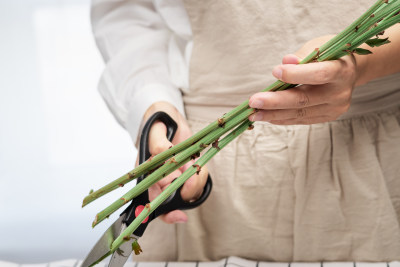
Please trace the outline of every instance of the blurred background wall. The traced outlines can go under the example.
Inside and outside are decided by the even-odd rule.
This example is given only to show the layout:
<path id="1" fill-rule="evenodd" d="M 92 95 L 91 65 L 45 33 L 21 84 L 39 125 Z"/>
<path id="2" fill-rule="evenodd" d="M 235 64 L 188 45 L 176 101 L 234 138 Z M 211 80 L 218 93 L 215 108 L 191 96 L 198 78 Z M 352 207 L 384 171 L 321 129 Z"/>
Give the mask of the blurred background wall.
<path id="1" fill-rule="evenodd" d="M 128 134 L 117 124 L 97 91 L 97 83 L 103 68 L 103 63 L 92 36 L 90 24 L 90 0 L 13 0 L 0 2 L 0 187 L 0 260 L 22 263 L 32 263 L 71 258 L 83 259 L 92 246 L 116 216 L 91 230 L 91 223 L 96 213 L 123 193 L 121 190 L 93 203 L 81 210 L 81 201 L 91 188 L 96 189 L 133 168 L 136 154 Z"/>

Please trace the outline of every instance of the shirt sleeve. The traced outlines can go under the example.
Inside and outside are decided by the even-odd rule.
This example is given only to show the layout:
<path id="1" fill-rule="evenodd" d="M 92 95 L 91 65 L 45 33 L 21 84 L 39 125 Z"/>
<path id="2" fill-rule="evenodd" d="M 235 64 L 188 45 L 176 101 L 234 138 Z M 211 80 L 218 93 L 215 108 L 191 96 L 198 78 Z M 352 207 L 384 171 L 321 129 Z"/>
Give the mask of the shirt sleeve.
<path id="1" fill-rule="evenodd" d="M 166 25 L 161 16 L 157 13 L 152 1 L 148 0 L 93 0 L 91 10 L 92 27 L 96 42 L 106 64 L 105 69 L 100 79 L 98 87 L 102 96 L 119 123 L 128 130 L 135 144 L 142 118 L 148 107 L 155 102 L 164 101 L 171 103 L 184 115 L 182 96 L 180 90 L 173 84 L 169 75 L 168 64 L 168 43 L 172 33 Z"/>

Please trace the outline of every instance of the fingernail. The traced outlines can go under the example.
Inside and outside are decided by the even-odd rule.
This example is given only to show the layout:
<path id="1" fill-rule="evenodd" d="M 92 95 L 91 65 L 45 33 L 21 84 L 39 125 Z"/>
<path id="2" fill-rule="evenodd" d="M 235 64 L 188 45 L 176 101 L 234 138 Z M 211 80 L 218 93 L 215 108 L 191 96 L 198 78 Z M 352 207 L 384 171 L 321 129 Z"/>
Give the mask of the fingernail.
<path id="1" fill-rule="evenodd" d="M 282 69 L 279 67 L 275 67 L 272 72 L 272 73 L 276 78 L 281 79 L 282 77 Z"/>
<path id="2" fill-rule="evenodd" d="M 255 100 L 249 103 L 250 107 L 260 109 L 263 107 L 263 102 L 260 100 Z"/>
<path id="3" fill-rule="evenodd" d="M 261 113 L 257 113 L 253 115 L 250 119 L 252 121 L 261 121 L 263 119 L 263 115 Z"/>

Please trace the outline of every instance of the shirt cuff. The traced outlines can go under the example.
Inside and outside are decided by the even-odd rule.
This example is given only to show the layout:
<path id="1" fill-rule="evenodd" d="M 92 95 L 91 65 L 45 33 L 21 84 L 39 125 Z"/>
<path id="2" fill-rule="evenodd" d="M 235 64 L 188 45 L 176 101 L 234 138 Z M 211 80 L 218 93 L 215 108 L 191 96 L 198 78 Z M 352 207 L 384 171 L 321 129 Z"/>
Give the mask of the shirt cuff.
<path id="1" fill-rule="evenodd" d="M 176 88 L 172 87 L 162 84 L 149 84 L 136 91 L 130 102 L 128 109 L 128 113 L 127 120 L 125 126 L 130 135 L 132 140 L 134 144 L 137 144 L 139 131 L 142 124 L 142 120 L 144 115 L 147 110 L 153 103 L 162 101 L 167 102 L 171 104 L 185 117 L 182 95 L 180 91 Z"/>

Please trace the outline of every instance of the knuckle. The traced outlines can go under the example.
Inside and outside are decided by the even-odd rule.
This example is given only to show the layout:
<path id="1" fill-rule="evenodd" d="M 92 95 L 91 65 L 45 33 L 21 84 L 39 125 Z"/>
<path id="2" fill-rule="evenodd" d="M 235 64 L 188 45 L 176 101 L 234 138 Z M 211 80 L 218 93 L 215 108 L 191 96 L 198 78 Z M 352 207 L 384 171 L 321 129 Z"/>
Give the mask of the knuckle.
<path id="1" fill-rule="evenodd" d="M 271 110 L 269 111 L 264 113 L 264 115 L 263 119 L 266 121 L 275 120 L 276 118 L 276 111 Z"/>
<path id="2" fill-rule="evenodd" d="M 270 98 L 268 101 L 268 107 L 271 109 L 277 109 L 279 106 L 280 105 L 279 98 L 273 97 L 275 98 Z"/>
<path id="3" fill-rule="evenodd" d="M 347 80 L 354 79 L 355 79 L 356 73 L 355 65 L 354 62 L 351 63 L 347 61 L 341 60 L 340 62 L 342 63 L 340 68 L 339 75 L 345 79 Z"/>
<path id="4" fill-rule="evenodd" d="M 281 78 L 280 80 L 284 82 L 285 82 L 289 81 L 287 80 L 288 72 L 285 68 L 281 68 L 282 73 L 281 74 Z"/>
<path id="5" fill-rule="evenodd" d="M 308 113 L 306 109 L 304 108 L 300 108 L 302 109 L 297 109 L 296 112 L 296 117 L 298 118 L 302 118 L 306 117 L 307 113 Z"/>
<path id="6" fill-rule="evenodd" d="M 332 80 L 333 76 L 331 71 L 330 71 L 326 68 L 320 67 L 320 68 L 316 70 L 314 74 L 314 78 L 316 82 L 321 83 L 323 84 L 328 83 Z"/>
<path id="7" fill-rule="evenodd" d="M 150 152 L 152 155 L 156 155 L 164 151 L 165 149 L 166 151 L 166 147 L 164 145 L 160 144 L 155 144 L 157 145 L 152 146 L 150 150 Z"/>
<path id="8" fill-rule="evenodd" d="M 297 100 L 297 106 L 300 107 L 304 107 L 308 105 L 310 101 L 308 95 L 303 91 L 299 91 L 299 94 Z"/>
<path id="9" fill-rule="evenodd" d="M 347 101 L 345 102 L 349 103 L 351 99 L 352 95 L 352 88 L 350 87 L 346 88 L 345 87 L 344 93 L 344 97 Z"/>

